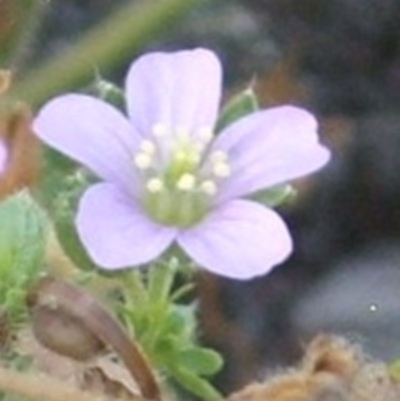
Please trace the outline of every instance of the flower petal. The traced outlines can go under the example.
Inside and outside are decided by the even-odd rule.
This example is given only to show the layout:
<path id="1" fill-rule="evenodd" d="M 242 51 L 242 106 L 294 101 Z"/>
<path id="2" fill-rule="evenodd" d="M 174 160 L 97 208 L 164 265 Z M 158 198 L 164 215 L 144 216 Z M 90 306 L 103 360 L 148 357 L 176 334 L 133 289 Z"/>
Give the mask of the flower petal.
<path id="1" fill-rule="evenodd" d="M 132 64 L 127 77 L 126 86 L 128 113 L 134 126 L 145 136 L 150 134 L 155 124 L 162 124 L 173 129 L 184 128 L 192 132 L 203 127 L 213 128 L 217 117 L 221 93 L 222 68 L 217 57 L 212 51 L 200 48 L 192 50 L 169 53 L 156 52 L 142 56 Z"/>
<path id="2" fill-rule="evenodd" d="M 220 202 L 252 193 L 302 176 L 312 172 L 323 166 L 330 159 L 330 152 L 318 142 L 317 123 L 315 119 L 308 111 L 292 106 L 284 106 L 254 113 L 239 120 L 223 131 L 213 144 L 213 149 L 221 149 L 229 154 L 231 165 L 231 175 L 221 183 L 220 194 L 217 201 Z"/>
<path id="3" fill-rule="evenodd" d="M 185 231 L 178 236 L 178 243 L 199 265 L 219 275 L 239 279 L 249 279 L 267 273 L 277 264 L 285 260 L 292 250 L 292 241 L 289 233 L 282 219 L 273 211 L 253 202 L 245 200 L 233 200 L 221 206 L 212 213 L 205 221 L 194 227 Z"/>
<path id="4" fill-rule="evenodd" d="M 4 172 L 5 171 L 8 157 L 7 152 L 7 148 L 3 140 L 0 137 L 0 174 Z"/>
<path id="5" fill-rule="evenodd" d="M 131 189 L 135 184 L 137 179 L 134 174 L 133 161 L 133 154 L 138 145 L 140 138 L 128 121 L 119 111 L 103 101 L 86 95 L 70 94 L 51 100 L 40 112 L 34 122 L 34 129 L 36 133 L 45 143 L 90 168 L 95 173 L 104 180 L 117 183 Z"/>
<path id="6" fill-rule="evenodd" d="M 79 235 L 89 254 L 97 264 L 106 269 L 117 269 L 146 263 L 157 257 L 169 246 L 176 236 L 176 229 L 159 226 L 147 218 L 136 204 L 123 192 L 118 187 L 108 183 L 101 183 L 90 187 L 84 194 L 80 202 L 76 223 Z"/>

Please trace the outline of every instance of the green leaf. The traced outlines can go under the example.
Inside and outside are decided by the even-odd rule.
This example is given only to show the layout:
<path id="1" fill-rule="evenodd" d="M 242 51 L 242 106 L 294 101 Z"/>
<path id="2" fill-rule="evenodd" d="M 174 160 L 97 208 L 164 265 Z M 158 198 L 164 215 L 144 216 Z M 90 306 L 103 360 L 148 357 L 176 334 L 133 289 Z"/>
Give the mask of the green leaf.
<path id="1" fill-rule="evenodd" d="M 174 378 L 183 388 L 207 401 L 216 401 L 222 399 L 222 395 L 206 380 L 200 377 L 194 373 L 188 370 L 182 368 L 178 366 L 173 366 L 175 367 L 171 367 L 171 372 Z"/>
<path id="2" fill-rule="evenodd" d="M 183 342 L 186 338 L 186 341 L 192 340 L 193 335 L 196 326 L 195 309 L 194 305 L 183 305 L 175 304 L 169 309 L 165 325 L 165 331 L 169 333 L 178 336 Z"/>
<path id="3" fill-rule="evenodd" d="M 296 192 L 292 186 L 287 184 L 277 186 L 255 193 L 251 198 L 270 207 L 274 207 L 291 200 L 295 196 Z"/>
<path id="4" fill-rule="evenodd" d="M 252 88 L 249 87 L 232 98 L 224 107 L 219 117 L 217 122 L 215 131 L 218 133 L 238 119 L 256 111 L 259 109 L 257 98 Z"/>
<path id="5" fill-rule="evenodd" d="M 222 368 L 223 364 L 223 359 L 217 352 L 213 350 L 200 347 L 192 347 L 192 348 L 180 350 L 178 354 L 175 356 L 177 364 L 186 369 L 200 375 L 212 375 L 218 372 Z"/>
<path id="6" fill-rule="evenodd" d="M 0 202 L 0 303 L 7 311 L 12 320 L 19 320 L 25 309 L 25 295 L 27 288 L 37 277 L 43 269 L 46 243 L 46 231 L 48 223 L 46 216 L 27 191 L 23 191 Z"/>

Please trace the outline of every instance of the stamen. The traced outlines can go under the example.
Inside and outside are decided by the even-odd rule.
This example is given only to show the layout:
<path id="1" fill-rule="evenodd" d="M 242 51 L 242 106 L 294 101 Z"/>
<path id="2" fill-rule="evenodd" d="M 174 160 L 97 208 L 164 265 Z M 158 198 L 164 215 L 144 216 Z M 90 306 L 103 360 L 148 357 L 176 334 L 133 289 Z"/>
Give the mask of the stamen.
<path id="1" fill-rule="evenodd" d="M 146 184 L 146 188 L 150 193 L 154 193 L 161 192 L 164 188 L 164 183 L 161 179 L 157 177 L 152 177 L 154 178 L 149 179 Z"/>
<path id="2" fill-rule="evenodd" d="M 189 191 L 193 190 L 196 182 L 196 178 L 194 175 L 187 173 L 186 173 L 182 175 L 177 182 L 176 185 L 177 188 L 183 191 Z"/>
<path id="3" fill-rule="evenodd" d="M 217 190 L 217 186 L 215 182 L 211 180 L 206 180 L 202 182 L 199 187 L 200 187 L 201 191 L 210 196 L 212 196 L 216 194 Z"/>
<path id="4" fill-rule="evenodd" d="M 197 133 L 197 135 L 200 140 L 203 144 L 208 144 L 211 140 L 213 137 L 213 131 L 211 127 L 206 126 L 201 128 L 200 128 Z"/>
<path id="5" fill-rule="evenodd" d="M 152 156 L 146 153 L 141 152 L 137 154 L 136 155 L 134 159 L 134 163 L 139 170 L 145 170 L 149 168 L 152 164 Z"/>
<path id="6" fill-rule="evenodd" d="M 156 147 L 155 145 L 152 141 L 148 140 L 143 140 L 140 145 L 140 150 L 144 153 L 151 155 L 155 153 Z"/>
<path id="7" fill-rule="evenodd" d="M 230 175 L 231 171 L 230 165 L 226 162 L 225 161 L 222 161 L 214 163 L 213 167 L 212 167 L 214 175 L 217 177 L 224 178 L 228 177 Z"/>
<path id="8" fill-rule="evenodd" d="M 157 123 L 152 126 L 152 132 L 154 136 L 159 137 L 163 137 L 167 135 L 168 133 L 168 128 L 165 124 L 161 123 Z"/>
<path id="9" fill-rule="evenodd" d="M 200 161 L 200 157 L 199 152 L 198 152 L 194 149 L 179 149 L 174 153 L 174 157 L 176 161 L 181 162 L 188 162 L 192 164 L 196 164 Z"/>
<path id="10" fill-rule="evenodd" d="M 213 151 L 210 155 L 210 160 L 214 163 L 223 162 L 227 162 L 228 160 L 228 155 L 225 151 L 219 150 L 215 150 L 217 151 Z"/>

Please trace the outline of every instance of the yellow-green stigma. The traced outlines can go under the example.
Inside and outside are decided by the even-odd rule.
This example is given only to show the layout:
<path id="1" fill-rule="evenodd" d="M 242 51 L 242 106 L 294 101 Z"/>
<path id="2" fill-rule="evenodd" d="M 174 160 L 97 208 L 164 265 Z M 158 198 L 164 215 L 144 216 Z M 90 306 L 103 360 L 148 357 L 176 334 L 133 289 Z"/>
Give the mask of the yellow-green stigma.
<path id="1" fill-rule="evenodd" d="M 182 227 L 189 227 L 201 221 L 209 211 L 212 205 L 212 199 L 218 191 L 218 181 L 230 175 L 230 169 L 228 157 L 223 151 L 215 151 L 208 155 L 207 147 L 212 137 L 212 132 L 208 129 L 202 129 L 192 137 L 186 130 L 178 128 L 172 134 L 163 124 L 157 124 L 153 130 L 154 142 L 146 140 L 141 144 L 139 152 L 134 156 L 134 163 L 137 169 L 142 172 L 144 183 L 144 190 L 142 198 L 143 206 L 149 217 L 161 224 Z"/>

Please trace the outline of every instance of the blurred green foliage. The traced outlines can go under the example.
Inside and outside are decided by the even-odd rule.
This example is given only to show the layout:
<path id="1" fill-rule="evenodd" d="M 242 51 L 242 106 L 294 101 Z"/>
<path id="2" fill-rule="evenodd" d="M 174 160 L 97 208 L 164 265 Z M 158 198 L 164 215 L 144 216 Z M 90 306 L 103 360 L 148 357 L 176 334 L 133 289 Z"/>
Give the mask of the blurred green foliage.
<path id="1" fill-rule="evenodd" d="M 11 95 L 18 98 L 23 99 L 33 106 L 38 106 L 50 98 L 60 93 L 71 90 L 92 81 L 94 67 L 104 73 L 117 66 L 132 59 L 134 55 L 145 43 L 173 25 L 176 21 L 195 6 L 208 0 L 155 0 L 150 2 L 144 1 L 139 2 L 130 1 L 86 33 L 83 37 L 63 52 L 23 76 L 15 86 Z"/>

